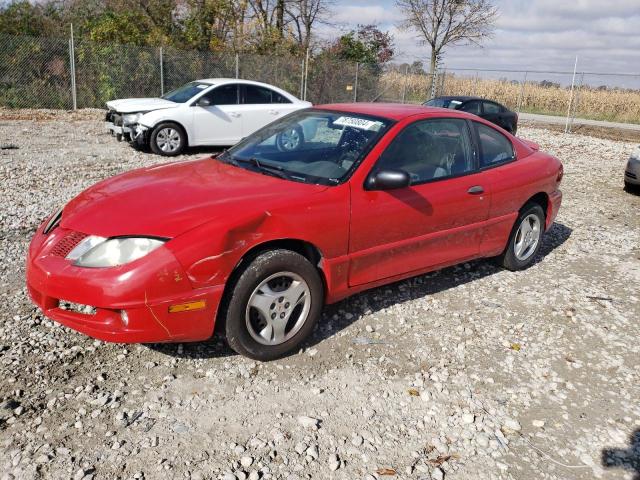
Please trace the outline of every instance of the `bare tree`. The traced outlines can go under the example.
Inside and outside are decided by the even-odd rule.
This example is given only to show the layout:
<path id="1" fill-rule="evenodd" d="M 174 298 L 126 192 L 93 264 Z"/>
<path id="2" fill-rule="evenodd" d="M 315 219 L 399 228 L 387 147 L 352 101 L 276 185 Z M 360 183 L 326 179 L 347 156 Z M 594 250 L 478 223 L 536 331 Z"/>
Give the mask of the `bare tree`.
<path id="1" fill-rule="evenodd" d="M 494 23 L 498 16 L 498 9 L 487 0 L 395 0 L 404 17 L 402 27 L 417 30 L 421 41 L 431 47 L 430 73 L 434 73 L 437 58 L 446 46 L 459 44 L 475 44 L 480 45 L 484 40 L 492 35 Z"/>
<path id="2" fill-rule="evenodd" d="M 312 28 L 317 24 L 324 21 L 329 14 L 330 7 L 332 0 L 288 0 L 285 6 L 286 13 L 294 27 L 294 35 L 298 44 L 302 51 L 308 50 L 311 43 Z"/>

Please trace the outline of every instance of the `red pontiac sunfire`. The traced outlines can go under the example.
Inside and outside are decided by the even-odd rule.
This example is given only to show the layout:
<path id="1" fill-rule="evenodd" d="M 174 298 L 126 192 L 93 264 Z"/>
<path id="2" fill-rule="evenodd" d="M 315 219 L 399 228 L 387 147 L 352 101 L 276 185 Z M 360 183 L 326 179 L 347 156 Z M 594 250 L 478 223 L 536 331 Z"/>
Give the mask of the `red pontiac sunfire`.
<path id="1" fill-rule="evenodd" d="M 533 144 L 517 138 L 481 118 L 463 112 L 418 106 L 387 104 L 335 104 L 298 111 L 268 125 L 217 157 L 167 164 L 136 170 L 102 181 L 77 196 L 43 223 L 33 238 L 27 258 L 27 285 L 32 299 L 48 317 L 95 338 L 116 342 L 181 342 L 207 340 L 217 328 L 236 352 L 260 360 L 274 359 L 296 349 L 312 331 L 324 305 L 369 288 L 480 257 L 497 257 L 503 266 L 514 271 L 531 265 L 541 245 L 542 235 L 553 223 L 561 202 L 562 163 Z"/>

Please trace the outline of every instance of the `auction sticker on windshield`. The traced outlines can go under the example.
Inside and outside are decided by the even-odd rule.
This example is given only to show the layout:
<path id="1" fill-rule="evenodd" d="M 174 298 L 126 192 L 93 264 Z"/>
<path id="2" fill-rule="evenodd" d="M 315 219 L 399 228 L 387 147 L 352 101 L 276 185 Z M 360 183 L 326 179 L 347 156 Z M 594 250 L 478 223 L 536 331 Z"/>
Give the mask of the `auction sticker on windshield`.
<path id="1" fill-rule="evenodd" d="M 371 130 L 378 131 L 382 126 L 382 122 L 378 121 L 369 120 L 361 118 L 353 117 L 341 116 L 332 123 L 335 125 L 349 127 L 366 130 Z"/>

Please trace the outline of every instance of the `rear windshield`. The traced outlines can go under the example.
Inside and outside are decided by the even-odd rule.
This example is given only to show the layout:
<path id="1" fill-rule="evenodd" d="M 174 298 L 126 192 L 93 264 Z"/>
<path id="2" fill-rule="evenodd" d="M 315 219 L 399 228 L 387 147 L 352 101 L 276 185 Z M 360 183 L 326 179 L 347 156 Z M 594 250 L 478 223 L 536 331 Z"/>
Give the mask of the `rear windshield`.
<path id="1" fill-rule="evenodd" d="M 211 86 L 211 85 L 207 83 L 197 82 L 190 82 L 162 96 L 161 98 L 174 102 L 179 103 L 185 103 L 199 93 Z"/>
<path id="2" fill-rule="evenodd" d="M 428 101 L 424 104 L 427 106 L 442 108 L 456 109 L 460 105 L 462 104 L 462 101 L 453 99 L 448 99 L 436 98 Z"/>

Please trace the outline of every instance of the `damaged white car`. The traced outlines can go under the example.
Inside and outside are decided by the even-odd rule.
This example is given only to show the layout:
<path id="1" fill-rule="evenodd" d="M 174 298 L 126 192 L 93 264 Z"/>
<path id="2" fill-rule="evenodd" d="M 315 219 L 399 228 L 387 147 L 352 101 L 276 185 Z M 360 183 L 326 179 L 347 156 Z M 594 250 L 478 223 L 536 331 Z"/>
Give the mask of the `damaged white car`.
<path id="1" fill-rule="evenodd" d="M 118 138 L 130 141 L 138 148 L 149 148 L 156 154 L 167 156 L 178 155 L 190 146 L 231 146 L 258 129 L 287 114 L 311 106 L 310 102 L 303 101 L 283 90 L 271 85 L 247 80 L 216 78 L 193 81 L 158 98 L 138 98 L 114 100 L 107 103 L 106 121 L 108 130 Z M 287 139 L 282 139 L 283 148 L 294 150 L 302 140 L 299 132 L 293 131 Z"/>

